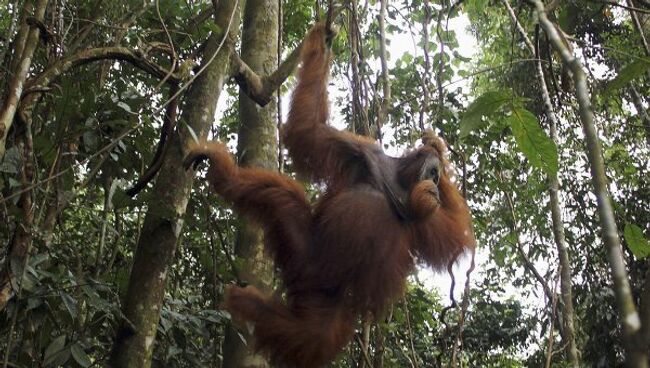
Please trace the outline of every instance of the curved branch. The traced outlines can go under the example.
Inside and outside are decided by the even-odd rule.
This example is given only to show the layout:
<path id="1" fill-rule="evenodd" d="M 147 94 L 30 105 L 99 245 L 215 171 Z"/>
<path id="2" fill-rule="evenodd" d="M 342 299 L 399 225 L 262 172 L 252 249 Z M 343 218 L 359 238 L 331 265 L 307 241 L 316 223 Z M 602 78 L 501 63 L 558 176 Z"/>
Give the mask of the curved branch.
<path id="1" fill-rule="evenodd" d="M 244 93 L 259 105 L 263 107 L 271 101 L 273 94 L 284 82 L 293 71 L 298 63 L 302 43 L 294 49 L 273 73 L 268 76 L 261 76 L 254 72 L 239 56 L 235 50 L 231 50 L 231 77 L 233 77 Z"/>
<path id="2" fill-rule="evenodd" d="M 649 8 L 650 8 L 650 1 L 646 0 L 635 0 L 635 2 L 644 7 Z"/>
<path id="3" fill-rule="evenodd" d="M 137 68 L 142 70 L 155 77 L 162 79 L 168 74 L 168 70 L 147 59 L 142 52 L 128 48 L 115 46 L 117 47 L 103 47 L 83 50 L 75 54 L 58 60 L 39 74 L 29 79 L 26 83 L 25 93 L 23 93 L 19 113 L 22 119 L 28 119 L 36 101 L 51 83 L 64 73 L 76 67 L 96 61 L 105 60 L 114 60 L 126 62 Z M 173 73 L 168 77 L 167 82 L 176 85 L 181 79 L 177 74 Z"/>
<path id="4" fill-rule="evenodd" d="M 133 197 L 143 190 L 147 185 L 156 175 L 162 166 L 163 160 L 169 148 L 169 139 L 176 125 L 177 119 L 177 112 L 180 98 L 176 97 L 167 106 L 162 128 L 161 127 L 160 139 L 156 151 L 148 168 L 132 187 L 126 190 L 126 194 Z M 175 95 L 178 89 L 175 85 L 170 90 L 170 95 Z"/>
<path id="5" fill-rule="evenodd" d="M 141 70 L 158 78 L 164 78 L 167 74 L 167 70 L 153 62 L 146 59 L 145 55 L 138 51 L 125 47 L 118 47 L 105 47 L 89 49 L 81 51 L 71 56 L 59 60 L 48 67 L 41 73 L 27 82 L 27 86 L 42 86 L 47 85 L 64 73 L 75 67 L 87 64 L 96 61 L 109 59 L 126 62 Z M 176 83 L 181 79 L 178 75 L 172 74 L 169 79 L 169 83 Z"/>
<path id="6" fill-rule="evenodd" d="M 642 13 L 646 14 L 650 14 L 650 10 L 639 8 L 632 6 L 628 5 L 620 4 L 616 1 L 610 0 L 589 0 L 590 2 L 595 3 L 617 7 L 628 10 L 634 12 Z"/>

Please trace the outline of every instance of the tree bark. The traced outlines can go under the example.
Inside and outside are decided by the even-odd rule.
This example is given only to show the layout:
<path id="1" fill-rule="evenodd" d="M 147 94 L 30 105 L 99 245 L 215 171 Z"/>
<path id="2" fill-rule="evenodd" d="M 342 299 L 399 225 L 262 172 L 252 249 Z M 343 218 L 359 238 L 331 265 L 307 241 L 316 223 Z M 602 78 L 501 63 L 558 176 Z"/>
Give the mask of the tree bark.
<path id="1" fill-rule="evenodd" d="M 239 0 L 221 0 L 215 13 L 217 26 L 229 34 L 220 35 L 214 34 L 207 40 L 203 60 L 205 69 L 194 81 L 186 95 L 182 118 L 187 124 L 178 124 L 176 130 L 170 138 L 169 149 L 154 187 L 135 255 L 127 293 L 122 309 L 125 317 L 118 330 L 111 357 L 111 367 L 150 367 L 156 333 L 164 296 L 167 271 L 172 262 L 181 231 L 184 216 L 193 179 L 193 173 L 186 171 L 182 165 L 186 145 L 192 138 L 186 126 L 190 127 L 196 134 L 204 136 L 213 122 L 219 95 L 227 78 L 230 54 L 229 49 L 222 41 L 231 42 L 236 39 L 239 27 Z"/>
<path id="2" fill-rule="evenodd" d="M 20 139 L 22 146 L 22 160 L 21 181 L 22 193 L 19 200 L 20 214 L 17 220 L 15 233 L 9 247 L 8 255 L 2 270 L 0 272 L 0 311 L 4 310 L 8 303 L 14 295 L 17 295 L 22 287 L 22 280 L 25 266 L 26 266 L 33 241 L 33 234 L 32 230 L 34 219 L 34 214 L 33 193 L 31 189 L 33 183 L 34 173 L 33 150 L 33 141 L 31 131 L 31 126 L 25 126 L 25 130 Z"/>
<path id="3" fill-rule="evenodd" d="M 256 166 L 271 170 L 278 170 L 277 154 L 278 150 L 277 127 L 277 102 L 273 98 L 262 108 L 245 89 L 241 87 L 239 96 L 240 110 L 240 126 L 238 138 L 238 163 L 243 166 Z M 278 65 L 277 38 L 279 4 L 277 0 L 247 0 L 243 17 L 242 44 L 241 59 L 256 75 L 270 75 Z M 247 283 L 255 285 L 262 290 L 271 291 L 273 270 L 272 263 L 264 256 L 262 244 L 262 234 L 259 228 L 243 221 L 237 235 L 235 254 L 245 261 L 240 277 Z M 224 359 L 223 368 L 247 368 L 270 367 L 267 361 L 260 355 L 251 350 L 252 344 L 251 336 L 242 330 L 248 344 L 243 343 L 232 326 L 228 326 L 223 349 Z"/>
<path id="4" fill-rule="evenodd" d="M 17 221 L 15 233 L 9 247 L 8 256 L 0 274 L 0 311 L 4 310 L 10 300 L 21 288 L 23 270 L 27 263 L 33 239 L 32 229 L 34 218 L 33 194 L 31 189 L 33 182 L 34 172 L 32 132 L 31 127 L 31 116 L 21 121 L 24 130 L 21 135 L 23 147 L 21 181 L 23 190 L 19 201 L 21 215 Z M 0 108 L 0 162 L 4 156 L 7 134 L 16 116 L 16 112 L 31 63 L 34 52 L 38 44 L 39 31 L 37 27 L 29 27 L 25 22 L 21 27 L 22 34 L 18 34 L 14 52 L 15 69 L 12 69 L 13 75 L 3 104 Z M 22 23 L 27 21 L 28 13 L 32 10 L 35 18 L 42 21 L 44 17 L 47 0 L 38 0 L 33 10 L 30 1 L 25 3 L 22 16 Z M 17 291 L 14 286 L 18 285 Z"/>
<path id="5" fill-rule="evenodd" d="M 21 12 L 17 10 L 19 5 L 19 1 L 15 0 L 12 5 L 14 8 L 8 29 L 3 30 L 3 37 L 6 41 L 11 40 L 15 33 L 19 18 L 21 16 Z M 3 47 L 0 51 L 0 62 L 4 65 L 8 65 L 11 56 L 10 52 L 10 47 Z M 0 91 L 3 91 L 6 86 L 6 82 L 8 81 L 11 70 L 7 69 L 0 72 L 1 77 L 0 80 Z"/>
<path id="6" fill-rule="evenodd" d="M 351 115 L 352 129 L 355 133 L 366 136 L 370 136 L 370 125 L 368 116 L 366 96 L 364 92 L 361 71 L 358 69 L 362 62 L 362 37 L 360 34 L 360 23 L 358 11 L 358 0 L 352 0 L 349 5 L 348 35 L 348 39 L 350 50 L 350 58 L 352 93 L 352 101 L 351 103 L 352 111 Z"/>
<path id="7" fill-rule="evenodd" d="M 38 27 L 27 25 L 27 13 L 31 7 L 31 1 L 26 1 L 23 11 L 25 12 L 22 21 L 21 30 L 17 37 L 12 64 L 16 67 L 11 69 L 13 73 L 5 98 L 0 109 L 0 159 L 4 157 L 6 145 L 6 139 L 10 128 L 14 120 L 15 114 L 18 107 L 28 73 L 31 66 L 33 54 L 39 42 L 39 36 L 40 32 Z M 47 6 L 47 0 L 37 0 L 33 10 L 33 17 L 42 22 L 44 18 L 45 11 Z M 21 47 L 23 39 L 24 37 L 24 47 Z"/>
<path id="8" fill-rule="evenodd" d="M 377 121 L 377 137 L 382 144 L 382 133 L 381 128 L 387 123 L 388 115 L 391 105 L 391 84 L 389 76 L 388 59 L 386 35 L 386 17 L 388 0 L 380 0 L 380 11 L 378 18 L 380 37 L 379 43 L 380 47 L 381 75 L 381 81 L 383 89 L 383 98 L 380 105 Z"/>

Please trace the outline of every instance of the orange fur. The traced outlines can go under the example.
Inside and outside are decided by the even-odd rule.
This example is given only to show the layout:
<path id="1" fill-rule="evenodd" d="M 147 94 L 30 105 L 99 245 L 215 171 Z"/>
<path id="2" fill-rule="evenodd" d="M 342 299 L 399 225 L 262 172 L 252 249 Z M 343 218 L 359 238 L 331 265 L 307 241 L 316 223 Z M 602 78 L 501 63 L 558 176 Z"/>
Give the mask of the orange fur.
<path id="1" fill-rule="evenodd" d="M 325 42 L 327 34 L 324 25 L 316 25 L 307 37 L 301 55 L 302 65 L 291 103 L 291 110 L 283 134 L 295 171 L 327 185 L 327 190 L 313 208 L 307 201 L 303 188 L 290 178 L 271 171 L 237 167 L 224 145 L 214 142 L 198 144 L 191 146 L 186 165 L 203 156 L 210 160 L 208 179 L 216 191 L 231 203 L 239 213 L 257 221 L 265 230 L 265 246 L 280 270 L 287 296 L 266 296 L 253 287 L 229 287 L 224 305 L 236 321 L 254 324 L 255 347 L 270 356 L 272 360 L 289 367 L 319 367 L 333 360 L 354 335 L 354 325 L 358 316 L 379 315 L 404 289 L 406 279 L 418 258 L 437 269 L 445 267 L 461 253 L 475 246 L 471 225 L 471 217 L 464 199 L 449 178 L 444 142 L 437 137 L 423 138 L 423 146 L 399 158 L 388 157 L 369 139 L 333 129 L 327 125 L 328 113 L 327 86 L 330 58 Z"/>

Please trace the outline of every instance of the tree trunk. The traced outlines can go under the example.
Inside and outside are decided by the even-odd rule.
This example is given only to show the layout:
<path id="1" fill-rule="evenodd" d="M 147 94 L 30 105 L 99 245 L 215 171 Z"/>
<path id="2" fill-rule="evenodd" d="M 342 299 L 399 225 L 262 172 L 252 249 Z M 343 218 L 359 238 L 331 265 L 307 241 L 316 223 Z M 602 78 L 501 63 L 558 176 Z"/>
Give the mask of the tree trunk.
<path id="1" fill-rule="evenodd" d="M 185 124 L 178 124 L 176 131 L 170 136 L 169 148 L 154 187 L 135 255 L 126 297 L 122 308 L 125 318 L 117 332 L 111 358 L 111 367 L 150 367 L 156 333 L 164 296 L 167 271 L 173 260 L 176 247 L 180 234 L 193 179 L 193 174 L 186 171 L 182 165 L 185 152 L 184 148 L 191 138 Z M 185 103 L 182 119 L 196 134 L 204 136 L 213 122 L 217 101 L 227 77 L 230 54 L 228 44 L 219 45 L 225 35 L 214 34 L 207 40 L 203 57 L 205 69 L 192 84 L 185 97 Z M 222 0 L 215 12 L 217 25 L 223 30 L 229 31 L 230 42 L 236 38 L 239 27 L 239 0 Z"/>
<path id="2" fill-rule="evenodd" d="M 21 121 L 24 125 L 22 135 L 23 150 L 21 179 L 23 192 L 20 196 L 19 204 L 21 211 L 21 216 L 18 220 L 14 236 L 10 244 L 8 255 L 2 270 L 0 270 L 0 312 L 4 309 L 9 301 L 17 292 L 14 287 L 16 278 L 22 282 L 22 276 L 13 272 L 17 270 L 20 274 L 28 259 L 29 253 L 33 239 L 32 234 L 32 228 L 34 217 L 32 190 L 34 172 L 31 116 L 25 121 Z M 26 23 L 28 17 L 32 16 L 41 22 L 44 18 L 47 0 L 38 0 L 34 6 L 31 1 L 25 1 L 21 16 L 21 28 L 14 43 L 12 66 L 11 70 L 13 74 L 0 109 L 0 161 L 2 161 L 5 152 L 7 135 L 15 117 L 34 52 L 38 44 L 40 31 L 37 27 L 31 27 Z"/>
<path id="3" fill-rule="evenodd" d="M 627 271 L 610 196 L 602 151 L 595 124 L 586 77 L 582 64 L 564 44 L 560 38 L 555 25 L 548 20 L 544 8 L 544 4 L 539 0 L 533 0 L 540 25 L 546 33 L 552 45 L 562 58 L 563 62 L 572 72 L 583 130 L 594 189 L 594 193 L 597 199 L 597 209 L 601 226 L 602 240 L 608 251 L 608 258 L 623 335 L 623 344 L 626 354 L 626 365 L 630 367 L 648 367 L 648 353 L 647 348 L 640 339 L 641 323 L 640 317 L 633 299 Z"/>
<path id="4" fill-rule="evenodd" d="M 5 98 L 0 108 L 0 159 L 4 156 L 6 145 L 6 139 L 16 113 L 31 64 L 34 52 L 39 42 L 39 36 L 40 32 L 38 27 L 26 25 L 27 20 L 29 13 L 33 11 L 33 17 L 42 23 L 47 5 L 47 0 L 37 0 L 33 7 L 31 1 L 26 1 L 23 9 L 22 24 L 19 34 L 17 35 L 12 63 L 16 67 L 11 69 L 13 73 Z"/>
<path id="5" fill-rule="evenodd" d="M 273 100 L 262 108 L 242 91 L 240 91 L 240 126 L 238 138 L 238 157 L 240 165 L 261 167 L 271 170 L 278 170 L 277 117 L 277 102 Z M 241 58 L 253 71 L 260 75 L 270 75 L 278 65 L 277 44 L 278 20 L 278 0 L 248 0 L 245 7 L 243 21 Z M 247 283 L 255 285 L 262 290 L 270 291 L 273 269 L 271 262 L 264 256 L 261 230 L 244 221 L 238 232 L 235 251 L 236 255 L 246 261 L 240 275 Z M 251 336 L 243 332 L 248 343 L 244 344 L 232 326 L 227 329 L 223 348 L 224 360 L 223 367 L 249 368 L 269 366 L 265 359 L 251 350 L 252 344 Z"/>

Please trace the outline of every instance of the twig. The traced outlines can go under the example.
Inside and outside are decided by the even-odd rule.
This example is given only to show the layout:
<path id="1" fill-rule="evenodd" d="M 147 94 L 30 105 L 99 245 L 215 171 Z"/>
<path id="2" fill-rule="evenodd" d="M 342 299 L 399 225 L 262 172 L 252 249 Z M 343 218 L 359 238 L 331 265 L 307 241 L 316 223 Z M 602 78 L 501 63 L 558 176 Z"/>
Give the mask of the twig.
<path id="1" fill-rule="evenodd" d="M 239 0 L 235 0 L 234 6 L 229 18 L 228 24 L 225 30 L 222 38 L 220 42 L 215 51 L 208 60 L 190 80 L 186 83 L 181 86 L 176 93 L 171 96 L 171 97 L 155 110 L 152 114 L 156 114 L 158 113 L 176 98 L 196 80 L 207 68 L 215 59 L 221 50 L 225 42 L 228 38 L 234 17 L 237 12 Z"/>
<path id="2" fill-rule="evenodd" d="M 552 292 L 546 281 L 536 268 L 524 250 L 521 241 L 519 228 L 517 224 L 518 220 L 517 218 L 513 199 L 507 191 L 504 191 L 504 195 L 509 209 L 512 222 L 511 230 L 515 236 L 515 240 L 514 244 L 517 250 L 523 259 L 525 268 L 530 271 L 539 283 L 548 299 L 552 299 Z M 499 171 L 496 177 L 501 181 L 503 181 L 503 177 Z"/>
<path id="3" fill-rule="evenodd" d="M 145 172 L 132 187 L 126 190 L 126 194 L 133 197 L 146 187 L 149 182 L 154 178 L 160 169 L 169 147 L 169 139 L 176 125 L 177 120 L 178 102 L 179 98 L 176 98 L 167 106 L 162 125 L 159 142 L 156 151 L 148 168 Z M 170 89 L 170 95 L 173 95 L 176 91 L 177 87 L 173 85 Z"/>
<path id="4" fill-rule="evenodd" d="M 464 325 L 466 320 L 466 316 L 469 305 L 470 293 L 470 288 L 471 274 L 475 268 L 475 250 L 473 250 L 472 253 L 470 266 L 466 272 L 466 278 L 461 309 L 459 317 L 458 326 L 458 331 L 453 345 L 452 352 L 451 367 L 456 367 L 457 363 L 457 359 L 458 353 L 462 347 L 462 336 L 464 329 Z"/>
<path id="5" fill-rule="evenodd" d="M 410 349 L 412 356 L 412 363 L 413 367 L 417 368 L 418 366 L 418 361 L 417 356 L 415 350 L 413 339 L 413 334 L 411 326 L 410 317 L 409 307 L 407 302 L 406 297 L 403 297 L 403 302 L 405 313 L 407 325 L 409 341 L 410 345 Z"/>
<path id="6" fill-rule="evenodd" d="M 550 324 L 551 324 L 549 332 L 548 345 L 547 352 L 545 368 L 550 368 L 552 360 L 553 353 L 554 337 L 554 329 L 556 316 L 557 300 L 557 293 L 554 291 L 557 290 L 557 285 L 560 278 L 562 266 L 560 265 L 557 273 L 555 282 L 551 308 L 551 315 Z"/>
<path id="7" fill-rule="evenodd" d="M 650 14 L 650 10 L 644 9 L 639 8 L 627 5 L 624 5 L 612 0 L 589 0 L 590 2 L 595 3 L 617 7 L 636 12 L 640 13 L 649 14 Z"/>
<path id="8" fill-rule="evenodd" d="M 177 62 L 178 60 L 173 41 L 162 16 L 160 12 L 159 1 L 160 0 L 156 0 L 156 12 L 167 38 L 170 49 L 171 50 L 172 62 L 168 72 L 167 73 L 154 89 L 154 91 L 159 89 L 167 80 L 173 73 L 176 68 Z"/>

